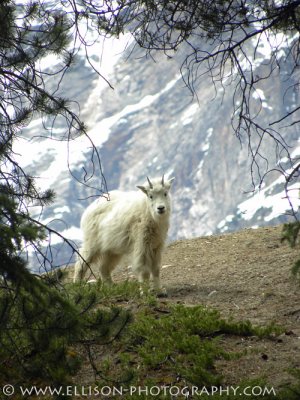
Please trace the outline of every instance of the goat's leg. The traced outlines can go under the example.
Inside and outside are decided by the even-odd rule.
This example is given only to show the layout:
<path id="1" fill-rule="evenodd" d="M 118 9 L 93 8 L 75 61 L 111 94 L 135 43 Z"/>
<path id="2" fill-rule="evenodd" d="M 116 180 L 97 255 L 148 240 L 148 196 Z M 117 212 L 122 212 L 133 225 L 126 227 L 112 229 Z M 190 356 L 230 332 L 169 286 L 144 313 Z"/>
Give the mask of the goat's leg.
<path id="1" fill-rule="evenodd" d="M 165 288 L 161 286 L 160 275 L 160 268 L 153 268 L 152 271 L 153 289 L 159 298 L 160 297 L 165 297 L 167 296 L 167 292 Z"/>
<path id="2" fill-rule="evenodd" d="M 83 279 L 90 264 L 94 261 L 95 257 L 95 253 L 87 250 L 83 247 L 80 251 L 80 257 L 78 254 L 78 258 L 74 268 L 74 275 L 73 279 L 74 283 Z"/>
<path id="3" fill-rule="evenodd" d="M 110 253 L 105 253 L 104 255 L 103 253 L 99 259 L 100 269 L 100 275 L 103 283 L 111 284 L 113 283 L 112 279 L 111 274 L 113 270 L 117 265 L 120 260 L 121 256 Z"/>
<path id="4" fill-rule="evenodd" d="M 140 269 L 138 269 L 137 272 L 138 277 L 138 281 L 142 284 L 148 284 L 149 282 L 150 277 L 150 273 L 148 271 Z"/>
<path id="5" fill-rule="evenodd" d="M 84 261 L 80 259 L 79 258 L 75 264 L 74 271 L 74 275 L 73 279 L 74 283 L 78 282 L 78 281 L 82 280 L 86 272 L 87 268 L 87 267 L 86 263 L 82 262 Z"/>
<path id="6" fill-rule="evenodd" d="M 148 290 L 149 286 L 150 272 L 148 265 L 145 263 L 145 259 L 146 258 L 142 257 L 141 258 L 137 258 L 133 261 L 132 265 L 133 271 L 137 278 L 140 284 L 140 293 L 142 294 L 144 293 L 144 289 Z"/>
<path id="7" fill-rule="evenodd" d="M 141 295 L 143 295 L 145 289 L 147 293 L 149 290 L 149 286 L 150 272 L 144 269 L 146 267 L 144 266 L 140 268 L 137 268 L 136 271 L 137 276 L 140 286 L 140 291 Z"/>
<path id="8" fill-rule="evenodd" d="M 156 267 L 152 269 L 153 288 L 155 291 L 159 291 L 161 289 L 160 274 L 160 268 L 156 268 Z"/>
<path id="9" fill-rule="evenodd" d="M 167 296 L 167 294 L 166 289 L 161 287 L 160 275 L 161 267 L 161 252 L 157 252 L 154 257 L 152 261 L 151 270 L 152 279 L 153 283 L 153 289 L 157 294 L 159 296 Z"/>

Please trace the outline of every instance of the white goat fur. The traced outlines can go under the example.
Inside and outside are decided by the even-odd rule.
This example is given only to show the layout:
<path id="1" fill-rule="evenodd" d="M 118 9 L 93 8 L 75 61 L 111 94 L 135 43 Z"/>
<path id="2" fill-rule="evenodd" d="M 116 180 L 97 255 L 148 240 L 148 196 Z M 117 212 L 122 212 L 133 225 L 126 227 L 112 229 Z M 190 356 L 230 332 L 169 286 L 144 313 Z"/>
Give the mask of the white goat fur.
<path id="1" fill-rule="evenodd" d="M 82 279 L 89 265 L 93 271 L 93 266 L 97 263 L 102 281 L 112 283 L 111 272 L 124 256 L 130 257 L 133 270 L 141 283 L 147 281 L 152 276 L 154 289 L 160 290 L 160 270 L 162 253 L 168 232 L 171 207 L 169 191 L 174 178 L 164 182 L 164 178 L 151 181 L 147 178 L 149 183 L 144 186 L 137 186 L 141 191 L 130 192 L 112 191 L 109 196 L 109 200 L 100 198 L 93 202 L 83 213 L 81 221 L 81 228 L 83 232 L 83 245 L 80 251 L 81 257 L 79 257 L 75 265 L 74 282 Z"/>

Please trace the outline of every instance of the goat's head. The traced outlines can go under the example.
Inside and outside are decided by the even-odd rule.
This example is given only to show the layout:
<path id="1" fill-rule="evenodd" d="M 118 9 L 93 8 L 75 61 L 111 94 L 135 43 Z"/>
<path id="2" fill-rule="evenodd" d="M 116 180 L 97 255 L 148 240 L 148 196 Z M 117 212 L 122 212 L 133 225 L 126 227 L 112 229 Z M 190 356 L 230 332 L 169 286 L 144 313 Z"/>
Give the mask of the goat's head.
<path id="1" fill-rule="evenodd" d="M 169 214 L 171 209 L 171 205 L 169 193 L 174 178 L 169 179 L 165 182 L 164 176 L 160 179 L 156 179 L 152 181 L 147 177 L 148 184 L 144 186 L 136 186 L 141 190 L 147 195 L 149 202 L 151 212 L 154 218 L 156 219 Z"/>

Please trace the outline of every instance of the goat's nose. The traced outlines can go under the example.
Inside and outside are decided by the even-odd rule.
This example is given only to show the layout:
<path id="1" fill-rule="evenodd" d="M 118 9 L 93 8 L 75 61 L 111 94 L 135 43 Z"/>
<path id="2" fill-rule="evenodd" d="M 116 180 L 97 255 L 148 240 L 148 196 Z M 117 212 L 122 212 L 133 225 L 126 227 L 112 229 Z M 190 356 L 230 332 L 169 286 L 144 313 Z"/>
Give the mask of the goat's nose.
<path id="1" fill-rule="evenodd" d="M 161 205 L 157 207 L 159 213 L 163 213 L 165 210 L 165 206 Z"/>

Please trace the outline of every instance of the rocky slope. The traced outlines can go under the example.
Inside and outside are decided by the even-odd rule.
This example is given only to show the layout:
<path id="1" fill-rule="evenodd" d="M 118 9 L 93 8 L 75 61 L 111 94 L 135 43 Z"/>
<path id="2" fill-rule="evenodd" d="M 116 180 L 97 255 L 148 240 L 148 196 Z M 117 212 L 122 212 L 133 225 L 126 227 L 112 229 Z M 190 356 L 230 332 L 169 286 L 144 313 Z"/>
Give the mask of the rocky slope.
<path id="1" fill-rule="evenodd" d="M 193 97 L 181 78 L 180 69 L 184 49 L 171 60 L 160 54 L 156 54 L 155 59 L 142 57 L 141 51 L 131 49 L 129 58 L 125 55 L 118 58 L 110 73 L 109 79 L 114 89 L 104 86 L 102 81 L 81 58 L 65 78 L 61 91 L 80 103 L 82 117 L 90 129 L 89 134 L 99 152 L 109 190 L 117 188 L 130 190 L 144 181 L 146 176 L 168 175 L 176 178 L 173 190 L 173 214 L 170 232 L 170 240 L 236 230 L 247 227 L 275 224 L 286 220 L 285 212 L 288 208 L 288 203 L 284 196 L 282 178 L 275 173 L 267 177 L 262 193 L 245 193 L 252 189 L 250 169 L 251 165 L 246 138 L 238 140 L 234 134 L 231 122 L 235 86 L 215 87 L 210 80 L 203 78 L 197 87 L 197 97 Z M 75 242 L 80 242 L 79 222 L 82 211 L 98 192 L 83 185 L 71 176 L 83 181 L 86 171 L 92 171 L 90 143 L 82 139 L 68 144 L 38 138 L 29 143 L 31 159 L 24 161 L 25 166 L 37 176 L 41 177 L 39 185 L 54 188 L 57 194 L 56 202 L 44 211 L 43 219 Z M 294 82 L 286 78 L 290 67 L 289 58 L 285 55 L 280 73 L 272 82 L 265 80 L 257 96 L 253 98 L 254 105 L 262 108 L 261 118 L 266 120 L 280 116 L 297 102 L 298 93 L 293 93 L 282 100 L 282 96 Z M 292 132 L 282 132 L 283 138 L 288 138 L 294 157 L 300 154 L 299 134 L 296 129 Z M 272 165 L 276 149 L 273 141 L 266 138 L 262 149 Z M 56 264 L 67 263 L 69 255 L 63 249 L 55 259 Z M 98 170 L 88 182 L 94 188 L 101 184 Z M 30 125 L 30 135 L 39 135 L 41 128 L 38 121 Z M 262 55 L 261 62 L 256 63 L 257 73 L 262 74 L 265 68 Z M 59 121 L 54 128 L 59 131 Z M 20 142 L 24 153 L 24 143 Z M 262 159 L 262 168 L 266 167 Z"/>
<path id="2" fill-rule="evenodd" d="M 236 321 L 249 321 L 258 326 L 265 326 L 272 323 L 282 328 L 282 334 L 276 338 L 259 340 L 255 337 L 224 336 L 220 343 L 228 350 L 241 354 L 242 358 L 219 361 L 217 368 L 225 377 L 226 384 L 236 385 L 240 380 L 265 378 L 267 382 L 277 390 L 284 385 L 290 386 L 294 380 L 290 372 L 300 367 L 300 324 L 299 279 L 295 279 L 291 272 L 292 267 L 299 256 L 299 248 L 292 248 L 285 242 L 281 243 L 282 225 L 278 226 L 254 229 L 245 229 L 233 233 L 175 241 L 166 248 L 163 258 L 161 280 L 168 294 L 167 298 L 158 300 L 157 310 L 163 309 L 168 303 L 183 304 L 187 306 L 200 305 L 216 309 L 226 318 L 232 318 Z M 113 271 L 113 279 L 117 284 L 126 280 L 136 279 L 130 268 L 122 266 Z M 73 267 L 64 268 L 67 282 L 73 277 Z M 130 298 L 124 298 L 124 306 L 130 308 L 135 301 Z M 123 302 L 119 299 L 118 307 Z"/>

